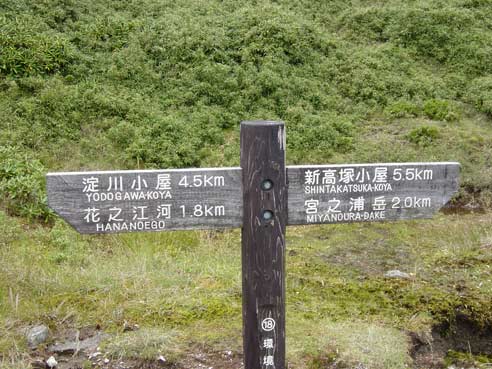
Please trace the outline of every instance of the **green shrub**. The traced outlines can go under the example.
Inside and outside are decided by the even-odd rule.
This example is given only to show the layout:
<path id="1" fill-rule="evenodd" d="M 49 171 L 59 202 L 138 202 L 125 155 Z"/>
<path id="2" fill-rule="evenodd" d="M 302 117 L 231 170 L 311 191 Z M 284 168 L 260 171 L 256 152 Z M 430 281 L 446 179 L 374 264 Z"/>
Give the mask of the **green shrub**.
<path id="1" fill-rule="evenodd" d="M 197 112 L 187 115 L 177 113 L 171 114 L 166 117 L 156 117 L 154 121 L 148 121 L 137 130 L 134 141 L 129 144 L 125 149 L 125 153 L 128 159 L 143 163 L 149 167 L 154 167 L 169 168 L 199 166 L 201 158 L 201 150 L 207 144 L 220 143 L 223 139 L 218 128 L 210 120 L 214 117 L 202 112 Z"/>
<path id="2" fill-rule="evenodd" d="M 321 66 L 325 77 L 329 79 L 336 88 L 337 93 L 358 104 L 363 104 L 367 107 L 385 107 L 397 101 L 408 101 L 420 99 L 424 100 L 434 96 L 436 90 L 441 92 L 446 91 L 446 87 L 441 80 L 434 75 L 423 70 L 418 70 L 409 61 L 411 55 L 404 49 L 396 47 L 390 44 L 385 44 L 378 47 L 369 46 L 365 47 L 344 48 L 340 50 L 324 64 Z"/>
<path id="3" fill-rule="evenodd" d="M 338 27 L 346 31 L 351 40 L 358 42 L 369 39 L 380 42 L 384 42 L 388 41 L 387 29 L 393 18 L 397 17 L 400 10 L 396 9 L 376 7 L 350 8 L 341 14 L 337 21 Z"/>
<path id="4" fill-rule="evenodd" d="M 139 26 L 138 21 L 127 18 L 118 14 L 109 16 L 96 16 L 94 20 L 83 28 L 77 34 L 78 36 L 76 40 L 79 46 L 88 48 L 94 50 L 101 50 L 114 51 L 128 46 L 130 40 L 130 36 Z"/>
<path id="5" fill-rule="evenodd" d="M 420 108 L 416 105 L 412 103 L 405 101 L 398 101 L 388 107 L 387 111 L 391 117 L 396 118 L 417 117 L 420 112 Z"/>
<path id="6" fill-rule="evenodd" d="M 411 6 L 405 7 L 388 5 L 357 9 L 351 8 L 342 14 L 338 21 L 339 27 L 346 31 L 351 40 L 355 41 L 368 40 L 392 43 L 410 50 L 422 57 L 431 58 L 452 68 L 454 72 L 476 75 L 492 72 L 490 57 L 492 50 L 492 39 L 485 33 L 481 31 L 479 27 L 487 27 L 487 15 L 479 11 L 474 11 L 461 7 L 446 6 L 437 8 L 435 3 L 428 6 L 422 7 Z"/>
<path id="7" fill-rule="evenodd" d="M 411 142 L 418 145 L 425 146 L 429 145 L 439 138 L 439 131 L 437 127 L 424 125 L 413 129 L 405 136 Z"/>
<path id="8" fill-rule="evenodd" d="M 42 0 L 38 1 L 22 0 L 18 0 L 14 1 L 1 1 L 0 4 L 3 12 L 18 15 L 28 13 L 31 17 L 36 16 L 40 17 L 46 25 L 61 32 L 70 30 L 75 22 L 79 20 L 81 15 L 89 8 L 90 1 L 82 2 L 74 0 Z"/>
<path id="9" fill-rule="evenodd" d="M 434 58 L 439 62 L 452 66 L 468 74 L 480 74 L 492 71 L 492 67 L 488 58 L 492 49 L 492 40 L 472 26 L 483 23 L 480 17 L 468 10 L 453 8 L 442 8 L 433 10 L 423 9 L 418 9 L 402 12 L 400 17 L 395 18 L 391 26 L 388 30 L 389 37 L 402 46 L 415 49 L 420 55 Z"/>
<path id="10" fill-rule="evenodd" d="M 434 120 L 443 121 L 453 121 L 458 119 L 458 114 L 454 111 L 452 109 L 451 105 L 448 101 L 435 99 L 432 99 L 425 102 L 423 109 L 424 114 L 430 119 Z"/>
<path id="11" fill-rule="evenodd" d="M 23 16 L 8 19 L 4 16 L 0 16 L 0 74 L 14 76 L 29 76 L 41 74 L 50 74 L 62 71 L 71 63 L 74 57 L 73 49 L 67 39 L 59 34 L 53 33 L 35 17 Z"/>
<path id="12" fill-rule="evenodd" d="M 45 169 L 38 160 L 21 153 L 20 149 L 13 147 L 0 147 L 0 191 L 1 203 L 10 215 L 24 216 L 31 220 L 38 219 L 49 220 L 52 216 L 51 210 L 47 207 L 45 189 Z"/>
<path id="13" fill-rule="evenodd" d="M 82 113 L 83 102 L 80 98 L 79 89 L 65 84 L 60 76 L 55 76 L 47 80 L 38 77 L 19 77 L 15 79 L 15 88 L 10 89 L 8 97 L 11 101 L 10 114 L 8 109 L 3 115 L 0 111 L 0 119 L 5 123 L 14 128 L 10 132 L 17 145 L 37 150 L 59 142 L 63 140 L 75 141 L 80 138 L 80 128 L 82 124 L 90 120 L 89 116 Z"/>
<path id="14" fill-rule="evenodd" d="M 288 154 L 295 162 L 302 162 L 304 163 L 321 158 L 326 159 L 330 158 L 335 152 L 346 152 L 352 148 L 354 137 L 354 126 L 350 121 L 343 117 L 331 114 L 325 114 L 321 116 L 311 114 L 298 108 L 287 111 L 287 117 L 289 133 L 287 140 Z"/>
<path id="15" fill-rule="evenodd" d="M 434 119 L 452 120 L 458 118 L 455 109 L 460 100 L 469 102 L 490 115 L 490 84 L 485 74 L 491 71 L 487 57 L 492 54 L 489 9 L 483 0 L 454 1 L 443 7 L 441 2 L 360 2 L 356 4 L 339 0 L 327 2 L 237 2 L 230 0 L 221 1 L 179 0 L 175 2 L 143 0 L 137 8 L 130 2 L 47 0 L 36 2 L 26 0 L 0 1 L 2 11 L 0 40 L 26 61 L 14 68 L 8 52 L 0 48 L 0 146 L 14 142 L 24 150 L 39 152 L 39 157 L 54 169 L 129 167 L 174 167 L 209 165 L 236 165 L 238 161 L 238 122 L 247 119 L 280 119 L 287 123 L 290 160 L 320 162 L 331 157 L 359 160 L 347 152 L 353 150 L 355 137 L 384 113 L 392 118 L 425 116 Z M 368 143 L 372 138 L 372 134 L 362 137 L 360 143 Z M 68 154 L 71 159 L 61 162 L 57 159 Z M 439 101 L 448 101 L 449 107 L 443 106 Z"/>
<path id="16" fill-rule="evenodd" d="M 478 110 L 486 114 L 492 119 L 492 77 L 488 76 L 486 77 L 478 78 L 472 81 L 469 89 L 467 93 L 467 100 L 475 105 Z"/>
<path id="17" fill-rule="evenodd" d="M 462 11 L 454 9 L 435 9 L 431 10 L 421 9 L 411 9 L 400 13 L 400 16 L 393 21 L 387 31 L 388 36 L 396 41 L 404 47 L 413 47 L 418 53 L 422 55 L 436 58 L 439 62 L 445 62 L 451 55 L 452 49 L 458 38 L 459 34 L 457 31 L 461 28 L 467 28 L 473 22 L 473 18 L 469 12 Z"/>

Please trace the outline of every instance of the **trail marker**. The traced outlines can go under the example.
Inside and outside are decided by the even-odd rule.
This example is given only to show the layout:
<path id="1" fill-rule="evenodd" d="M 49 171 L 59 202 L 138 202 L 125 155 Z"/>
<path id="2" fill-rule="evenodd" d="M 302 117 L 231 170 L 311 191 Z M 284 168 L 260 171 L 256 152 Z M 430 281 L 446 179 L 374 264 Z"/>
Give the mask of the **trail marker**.
<path id="1" fill-rule="evenodd" d="M 218 168 L 216 169 L 183 169 L 60 173 L 51 173 L 47 174 L 48 202 L 50 207 L 81 233 L 104 233 L 216 228 L 227 227 L 240 227 L 242 223 L 241 173 L 240 168 Z"/>
<path id="2" fill-rule="evenodd" d="M 47 174 L 48 203 L 50 207 L 81 233 L 105 233 L 242 227 L 243 340 L 245 369 L 285 369 L 285 229 L 287 225 L 375 221 L 428 218 L 446 204 L 458 188 L 459 164 L 454 162 L 436 163 L 410 163 L 285 166 L 285 128 L 283 122 L 263 121 L 241 122 L 241 167 L 229 168 L 115 171 L 52 173 Z"/>

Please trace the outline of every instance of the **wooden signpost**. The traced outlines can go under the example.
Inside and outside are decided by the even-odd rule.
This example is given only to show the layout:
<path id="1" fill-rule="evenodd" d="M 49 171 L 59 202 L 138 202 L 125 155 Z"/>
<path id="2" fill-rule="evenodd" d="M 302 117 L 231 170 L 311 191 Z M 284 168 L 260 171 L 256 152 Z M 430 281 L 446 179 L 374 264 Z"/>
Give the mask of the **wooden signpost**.
<path id="1" fill-rule="evenodd" d="M 285 369 L 285 231 L 287 225 L 382 221 L 389 220 L 429 218 L 445 204 L 457 190 L 460 167 L 458 163 L 410 163 L 285 166 L 285 128 L 283 122 L 263 121 L 241 122 L 241 167 L 231 168 L 112 171 L 61 173 L 48 173 L 47 178 L 48 202 L 50 207 L 81 233 L 105 233 L 242 227 L 243 340 L 245 369 Z"/>
<path id="2" fill-rule="evenodd" d="M 363 164 L 322 166 L 296 166 L 287 168 L 289 187 L 289 204 L 288 225 L 301 224 L 351 222 L 429 218 L 448 202 L 457 189 L 460 167 L 458 163 L 391 163 L 387 164 Z"/>
<path id="3" fill-rule="evenodd" d="M 81 233 L 103 233 L 174 230 L 181 229 L 199 229 L 229 227 L 240 227 L 242 223 L 242 209 L 241 172 L 239 168 L 219 168 L 215 169 L 188 169 L 121 171 L 58 173 L 47 174 L 48 202 L 50 207 Z"/>

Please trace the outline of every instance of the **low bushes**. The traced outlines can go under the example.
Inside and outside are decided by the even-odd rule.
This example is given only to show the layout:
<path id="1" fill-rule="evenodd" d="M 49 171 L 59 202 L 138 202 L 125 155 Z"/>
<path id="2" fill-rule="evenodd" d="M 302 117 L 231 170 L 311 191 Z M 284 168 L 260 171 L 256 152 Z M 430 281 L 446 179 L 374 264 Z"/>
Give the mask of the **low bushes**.
<path id="1" fill-rule="evenodd" d="M 20 152 L 18 148 L 14 147 L 2 147 L 0 150 L 0 193 L 1 203 L 8 213 L 12 215 L 23 216 L 32 219 L 39 219 L 48 220 L 52 217 L 52 213 L 49 209 L 46 204 L 45 184 L 44 175 L 46 171 L 40 162 Z"/>

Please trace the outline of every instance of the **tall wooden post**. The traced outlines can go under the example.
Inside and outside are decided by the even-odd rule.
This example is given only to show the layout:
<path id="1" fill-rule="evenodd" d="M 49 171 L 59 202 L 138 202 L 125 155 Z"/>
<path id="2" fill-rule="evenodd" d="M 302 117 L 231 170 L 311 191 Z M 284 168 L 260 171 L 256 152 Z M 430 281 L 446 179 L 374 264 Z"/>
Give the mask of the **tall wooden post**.
<path id="1" fill-rule="evenodd" d="M 287 220 L 287 194 L 285 160 L 285 128 L 283 122 L 263 121 L 247 121 L 241 123 L 241 160 L 243 191 L 242 265 L 243 313 L 243 337 L 245 369 L 285 369 L 285 231 Z"/>

